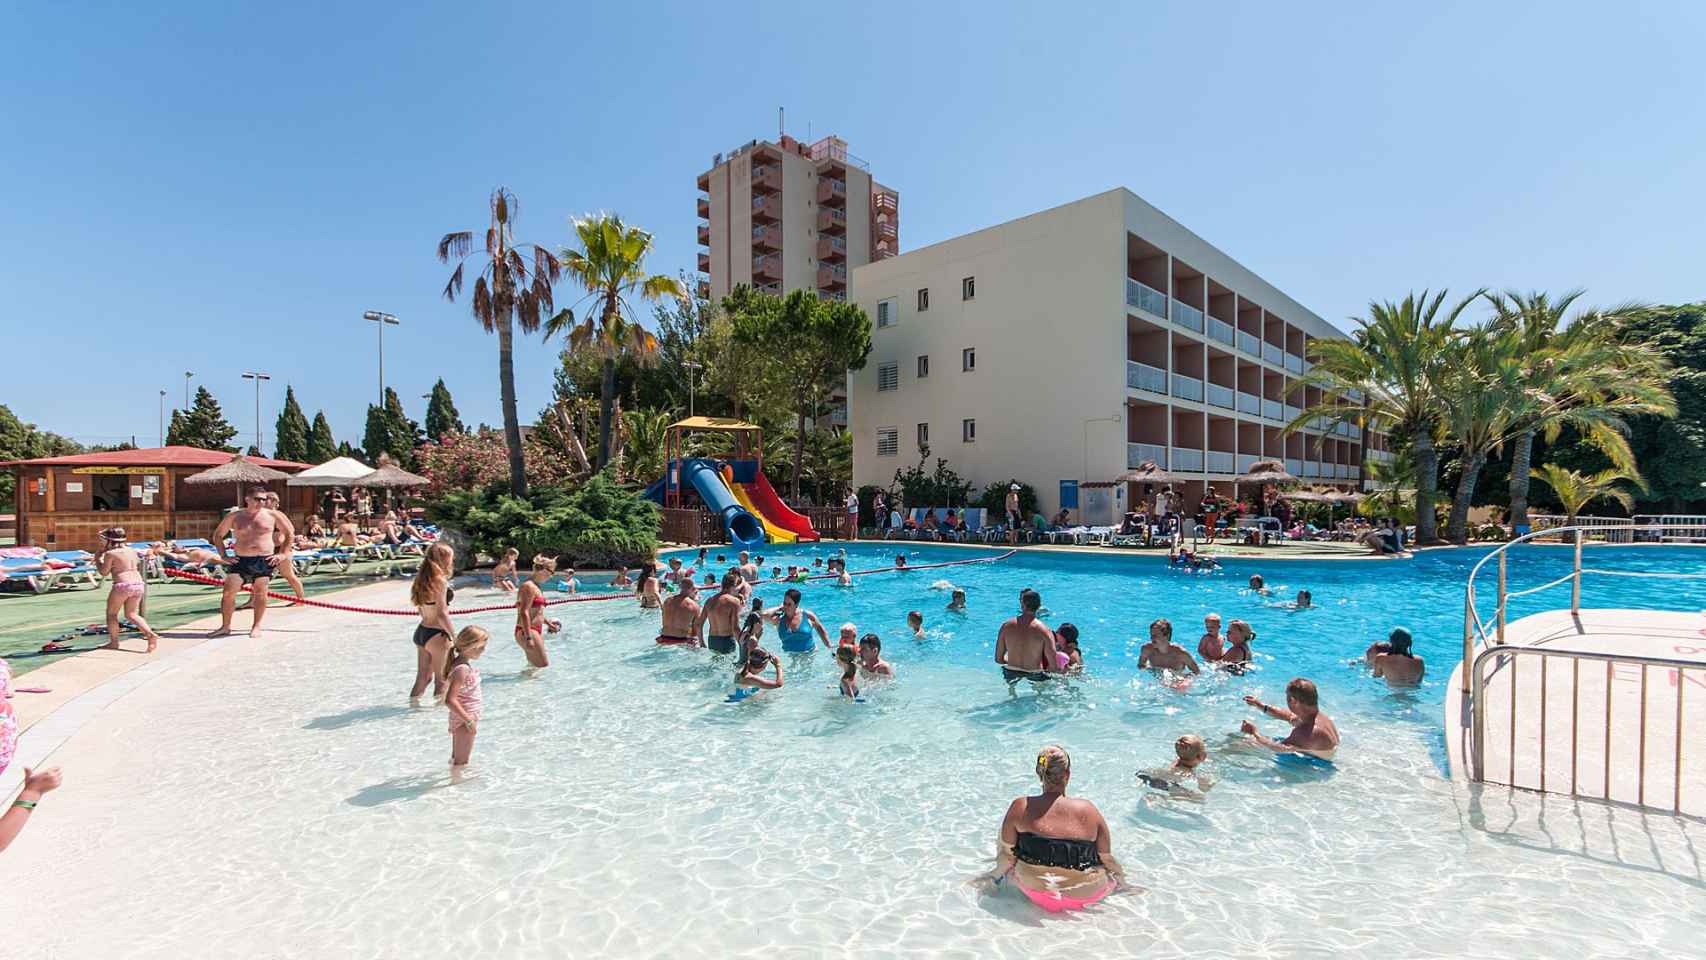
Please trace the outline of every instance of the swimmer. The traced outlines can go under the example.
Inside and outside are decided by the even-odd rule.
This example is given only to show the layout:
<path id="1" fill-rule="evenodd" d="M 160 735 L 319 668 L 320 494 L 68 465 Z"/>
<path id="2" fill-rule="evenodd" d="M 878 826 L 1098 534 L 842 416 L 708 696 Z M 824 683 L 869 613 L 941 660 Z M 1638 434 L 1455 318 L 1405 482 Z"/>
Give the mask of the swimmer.
<path id="1" fill-rule="evenodd" d="M 449 712 L 449 730 L 452 741 L 451 767 L 453 771 L 468 764 L 483 709 L 480 674 L 472 662 L 484 653 L 489 641 L 489 633 L 480 627 L 471 625 L 463 628 L 457 636 L 444 676 L 446 687 L 445 704 Z"/>
<path id="2" fill-rule="evenodd" d="M 918 611 L 914 610 L 909 612 L 906 618 L 908 627 L 912 632 L 912 638 L 916 641 L 921 641 L 927 639 L 923 629 L 923 619 L 922 614 Z"/>
<path id="3" fill-rule="evenodd" d="M 113 527 L 100 531 L 102 541 L 96 564 L 98 575 L 111 578 L 111 585 L 106 603 L 106 627 L 109 639 L 105 649 L 120 649 L 120 613 L 137 627 L 146 639 L 148 653 L 155 652 L 159 638 L 143 617 L 140 607 L 147 589 L 141 571 L 142 561 L 135 550 L 126 545 L 126 531 L 121 527 Z"/>
<path id="4" fill-rule="evenodd" d="M 1043 788 L 1039 795 L 1016 798 L 1006 811 L 1000 828 L 995 868 L 979 882 L 998 885 L 1010 879 L 1034 902 L 1051 913 L 1088 906 L 1107 896 L 1124 883 L 1123 870 L 1111 853 L 1111 835 L 1105 818 L 1091 801 L 1065 796 L 1071 773 L 1071 759 L 1062 747 L 1048 745 L 1037 754 L 1035 770 Z"/>
<path id="5" fill-rule="evenodd" d="M 1235 619 L 1228 624 L 1226 635 L 1227 646 L 1217 665 L 1231 673 L 1242 674 L 1252 662 L 1253 656 L 1251 645 L 1256 638 L 1256 633 L 1246 621 Z"/>
<path id="6" fill-rule="evenodd" d="M 1308 679 L 1295 678 L 1285 687 L 1287 708 L 1272 707 L 1253 696 L 1244 696 L 1245 703 L 1272 717 L 1284 720 L 1293 726 L 1291 732 L 1282 740 L 1274 740 L 1260 733 L 1253 723 L 1247 720 L 1241 722 L 1241 732 L 1249 736 L 1257 744 L 1276 753 L 1304 753 L 1330 761 L 1340 741 L 1340 735 L 1331 719 L 1319 709 L 1319 695 L 1315 684 Z"/>
<path id="7" fill-rule="evenodd" d="M 802 565 L 797 568 L 789 568 L 792 570 L 787 579 L 791 582 L 800 583 L 807 582 L 808 578 L 808 569 Z"/>
<path id="8" fill-rule="evenodd" d="M 850 587 L 854 584 L 852 578 L 846 567 L 845 560 L 839 560 L 837 563 L 838 574 L 837 581 L 837 587 Z"/>
<path id="9" fill-rule="evenodd" d="M 683 577 L 683 563 L 679 557 L 671 557 L 667 564 L 668 570 L 663 576 L 664 581 L 669 585 L 679 586 Z M 688 571 L 686 575 L 691 578 L 692 572 Z"/>
<path id="10" fill-rule="evenodd" d="M 738 555 L 737 571 L 748 583 L 755 582 L 759 577 L 759 569 L 757 564 L 753 563 L 747 551 L 741 551 Z"/>
<path id="11" fill-rule="evenodd" d="M 898 570 L 906 568 L 907 560 L 906 555 L 896 554 L 894 561 L 894 567 Z"/>
<path id="12" fill-rule="evenodd" d="M 836 651 L 836 656 L 842 667 L 842 673 L 839 683 L 839 691 L 842 696 L 848 699 L 858 699 L 860 692 L 857 682 L 858 666 L 858 655 L 852 648 L 842 647 Z"/>
<path id="13" fill-rule="evenodd" d="M 1391 643 L 1385 639 L 1372 644 L 1367 648 L 1362 662 L 1368 667 L 1372 668 L 1376 659 L 1379 655 L 1391 652 Z M 1357 665 L 1358 660 L 1352 660 L 1350 665 Z"/>
<path id="14" fill-rule="evenodd" d="M 634 581 L 628 576 L 628 568 L 624 565 L 618 564 L 616 572 L 611 581 L 611 586 L 620 588 L 634 585 Z"/>
<path id="15" fill-rule="evenodd" d="M 534 557 L 531 575 L 518 588 L 515 605 L 517 620 L 514 631 L 516 641 L 523 651 L 530 667 L 536 670 L 549 666 L 549 658 L 544 645 L 544 634 L 547 629 L 553 633 L 559 632 L 561 624 L 545 616 L 546 601 L 542 592 L 542 585 L 556 573 L 556 559 L 541 554 Z"/>
<path id="16" fill-rule="evenodd" d="M 780 580 L 783 575 L 781 567 L 777 566 L 773 566 L 771 571 L 770 578 L 773 580 Z M 790 576 L 791 574 L 792 568 L 790 568 Z"/>
<path id="17" fill-rule="evenodd" d="M 567 568 L 559 578 L 561 585 L 558 589 L 562 592 L 568 593 L 572 595 L 577 593 L 579 584 L 576 575 L 576 571 L 572 568 Z"/>
<path id="18" fill-rule="evenodd" d="M 1028 588 L 1020 593 L 1020 613 L 1003 624 L 999 629 L 994 659 L 1001 669 L 1010 691 L 1018 681 L 1026 679 L 1039 682 L 1049 679 L 1049 674 L 1060 671 L 1053 632 L 1036 618 L 1042 604 L 1040 594 Z"/>
<path id="19" fill-rule="evenodd" d="M 1266 596 L 1270 594 L 1269 590 L 1266 586 L 1263 577 L 1258 574 L 1253 574 L 1248 581 L 1248 590 L 1253 593 L 1259 595 Z"/>
<path id="20" fill-rule="evenodd" d="M 705 576 L 704 585 L 707 588 L 715 588 L 717 585 L 717 578 L 712 574 L 708 572 Z"/>
<path id="21" fill-rule="evenodd" d="M 814 557 L 812 566 L 815 568 L 822 568 L 824 565 L 823 558 Z"/>
<path id="22" fill-rule="evenodd" d="M 1422 658 L 1411 653 L 1412 639 L 1409 629 L 1396 626 L 1390 634 L 1389 641 L 1390 650 L 1373 658 L 1373 677 L 1385 679 L 1389 686 L 1415 686 L 1420 684 L 1425 671 L 1425 665 Z"/>
<path id="23" fill-rule="evenodd" d="M 1064 623 L 1056 630 L 1057 656 L 1063 673 L 1081 673 L 1083 669 L 1083 662 L 1078 640 L 1080 631 L 1074 624 Z"/>
<path id="24" fill-rule="evenodd" d="M 412 638 L 417 650 L 417 673 L 409 694 L 411 704 L 417 704 L 425 692 L 428 682 L 432 683 L 435 702 L 442 700 L 445 691 L 444 668 L 449 658 L 455 630 L 449 616 L 449 582 L 454 563 L 453 549 L 447 543 L 437 542 L 429 548 L 417 571 L 410 589 L 410 601 L 417 609 L 420 619 Z"/>
<path id="25" fill-rule="evenodd" d="M 738 631 L 738 625 L 745 605 L 740 590 L 744 582 L 737 570 L 731 569 L 723 576 L 720 592 L 703 605 L 693 625 L 693 636 L 698 639 L 714 653 L 732 655 L 736 653 L 735 637 Z"/>
<path id="26" fill-rule="evenodd" d="M 1204 617 L 1204 633 L 1199 640 L 1198 654 L 1204 662 L 1213 662 L 1221 660 L 1224 654 L 1224 639 L 1220 633 L 1221 619 L 1220 614 L 1211 612 Z"/>
<path id="27" fill-rule="evenodd" d="M 1309 609 L 1312 605 L 1312 599 L 1310 591 L 1306 590 L 1300 590 L 1297 594 L 1295 599 L 1290 606 L 1295 610 Z"/>
<path id="28" fill-rule="evenodd" d="M 735 682 L 737 688 L 750 688 L 766 690 L 777 689 L 783 686 L 783 673 L 779 658 L 758 647 L 753 647 L 742 661 L 736 673 Z M 774 670 L 773 678 L 767 678 L 760 675 L 766 664 L 773 666 Z"/>
<path id="29" fill-rule="evenodd" d="M 786 591 L 782 605 L 763 614 L 764 619 L 775 625 L 784 652 L 799 653 L 808 652 L 814 649 L 813 638 L 814 631 L 826 649 L 832 648 L 826 631 L 816 615 L 800 606 L 802 595 L 798 588 L 791 588 Z"/>
<path id="30" fill-rule="evenodd" d="M 1168 620 L 1161 618 L 1152 622 L 1149 629 L 1149 641 L 1140 648 L 1139 669 L 1150 669 L 1160 671 L 1188 671 L 1192 674 L 1200 674 L 1200 668 L 1189 652 L 1172 641 L 1172 626 Z"/>
<path id="31" fill-rule="evenodd" d="M 655 561 L 646 561 L 641 568 L 639 578 L 635 586 L 640 608 L 645 609 L 655 609 L 661 607 L 661 599 Z M 626 567 L 619 567 L 618 576 L 626 580 Z M 613 585 L 619 585 L 613 580 Z"/>
<path id="32" fill-rule="evenodd" d="M 1202 801 L 1216 781 L 1208 765 L 1208 753 L 1202 737 L 1194 735 L 1184 735 L 1175 742 L 1176 760 L 1168 766 L 1138 772 L 1136 776 L 1141 783 L 1155 790 L 1166 792 L 1170 798 Z"/>
<path id="33" fill-rule="evenodd" d="M 680 590 L 662 601 L 660 631 L 655 642 L 664 645 L 701 645 L 694 629 L 701 610 L 696 584 L 690 578 L 680 582 Z"/>
<path id="34" fill-rule="evenodd" d="M 950 601 L 946 608 L 949 611 L 953 612 L 964 613 L 966 609 L 966 594 L 964 589 L 956 588 L 952 592 Z"/>
<path id="35" fill-rule="evenodd" d="M 519 555 L 519 551 L 515 548 L 507 548 L 492 570 L 491 581 L 493 586 L 507 593 L 513 593 L 517 588 L 515 577 Z"/>
<path id="36" fill-rule="evenodd" d="M 876 633 L 868 633 L 858 641 L 858 653 L 861 669 L 869 677 L 894 678 L 894 671 L 892 665 L 881 659 L 881 641 Z M 849 649 L 845 646 L 838 647 L 838 655 L 841 650 Z"/>
<path id="37" fill-rule="evenodd" d="M 698 552 L 696 562 L 696 566 L 705 566 L 708 556 L 708 548 L 701 547 Z M 719 562 L 723 559 L 720 555 L 718 558 Z"/>

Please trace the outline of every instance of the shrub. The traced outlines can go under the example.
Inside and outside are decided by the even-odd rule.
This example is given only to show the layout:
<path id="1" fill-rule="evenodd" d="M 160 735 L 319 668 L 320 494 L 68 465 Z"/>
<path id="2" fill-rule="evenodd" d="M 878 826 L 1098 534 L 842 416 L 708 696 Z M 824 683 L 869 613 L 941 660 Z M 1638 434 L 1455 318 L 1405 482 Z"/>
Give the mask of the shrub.
<path id="1" fill-rule="evenodd" d="M 889 492 L 892 504 L 896 488 L 906 508 L 921 507 L 963 507 L 970 502 L 973 484 L 963 479 L 948 466 L 945 459 L 937 458 L 933 472 L 926 473 L 922 467 L 929 457 L 928 445 L 920 445 L 920 463 L 910 468 L 896 471 L 893 486 Z"/>
<path id="2" fill-rule="evenodd" d="M 618 563 L 632 566 L 656 556 L 659 516 L 655 505 L 616 485 L 604 471 L 576 487 L 544 485 L 532 486 L 526 498 L 514 497 L 503 482 L 477 489 L 450 491 L 426 509 L 429 519 L 462 532 L 474 550 L 496 557 L 509 547 L 517 548 L 524 562 L 539 553 L 557 556 L 566 564 L 609 566 Z"/>
<path id="3" fill-rule="evenodd" d="M 975 503 L 987 510 L 990 523 L 1005 522 L 1005 499 L 1013 480 L 991 482 Z M 1038 512 L 1039 503 L 1035 489 L 1027 483 L 1019 483 L 1020 488 L 1019 493 L 1020 506 L 1023 517 L 1027 519 Z"/>

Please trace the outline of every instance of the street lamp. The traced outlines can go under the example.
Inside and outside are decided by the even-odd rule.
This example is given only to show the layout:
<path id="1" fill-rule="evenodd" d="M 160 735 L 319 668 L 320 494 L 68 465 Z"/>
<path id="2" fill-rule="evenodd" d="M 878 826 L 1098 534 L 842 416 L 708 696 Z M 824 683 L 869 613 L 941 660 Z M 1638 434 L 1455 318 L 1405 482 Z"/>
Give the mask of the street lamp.
<path id="1" fill-rule="evenodd" d="M 164 405 L 164 401 L 167 391 L 162 388 L 159 392 L 159 424 L 160 446 L 165 447 Z"/>
<path id="2" fill-rule="evenodd" d="M 259 453 L 261 447 L 260 393 L 262 381 L 270 380 L 270 375 L 257 372 L 244 372 L 241 376 L 245 379 L 251 379 L 255 381 L 256 394 L 255 407 L 255 421 L 256 425 L 255 448 Z"/>
<path id="3" fill-rule="evenodd" d="M 400 321 L 394 316 L 387 313 L 369 310 L 363 313 L 363 318 L 376 323 L 378 328 L 378 360 L 379 382 L 379 404 L 383 409 L 384 401 L 383 360 L 383 329 L 385 325 L 400 325 Z"/>
<path id="4" fill-rule="evenodd" d="M 689 413 L 690 418 L 694 415 L 694 384 L 697 371 L 703 369 L 703 364 L 689 360 L 683 362 L 683 365 L 689 372 L 690 404 Z"/>
<path id="5" fill-rule="evenodd" d="M 190 381 L 193 376 L 193 372 L 187 371 L 184 373 L 185 379 L 185 400 L 183 409 L 187 412 L 190 408 Z"/>

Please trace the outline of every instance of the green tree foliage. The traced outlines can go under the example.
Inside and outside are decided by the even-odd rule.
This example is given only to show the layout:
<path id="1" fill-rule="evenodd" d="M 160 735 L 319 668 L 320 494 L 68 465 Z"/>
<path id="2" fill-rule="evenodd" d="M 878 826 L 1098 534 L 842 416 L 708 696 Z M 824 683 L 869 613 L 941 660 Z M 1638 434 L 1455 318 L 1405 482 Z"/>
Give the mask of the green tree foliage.
<path id="1" fill-rule="evenodd" d="M 625 411 L 624 416 L 627 438 L 623 450 L 623 467 L 629 478 L 648 483 L 663 475 L 666 450 L 667 430 L 675 416 L 667 410 L 640 409 Z"/>
<path id="2" fill-rule="evenodd" d="M 1549 462 L 1535 470 L 1534 477 L 1549 486 L 1561 502 L 1569 524 L 1573 524 L 1583 508 L 1596 500 L 1605 499 L 1615 501 L 1626 511 L 1633 510 L 1635 499 L 1621 484 L 1627 480 L 1640 487 L 1645 483 L 1638 473 L 1630 473 L 1615 469 L 1604 470 L 1592 475 L 1586 475 Z"/>
<path id="3" fill-rule="evenodd" d="M 984 508 L 987 512 L 988 524 L 1005 523 L 1005 499 L 1014 480 L 992 482 L 986 486 L 973 505 Z M 1019 496 L 1021 514 L 1027 519 L 1039 511 L 1039 502 L 1035 489 L 1027 483 L 1019 482 L 1020 487 Z"/>
<path id="4" fill-rule="evenodd" d="M 317 411 L 309 432 L 306 451 L 307 461 L 316 464 L 323 463 L 339 455 L 328 420 L 322 411 Z"/>
<path id="5" fill-rule="evenodd" d="M 427 437 L 436 442 L 442 440 L 447 433 L 467 433 L 443 378 L 439 378 L 432 389 L 425 420 L 425 432 Z"/>
<path id="6" fill-rule="evenodd" d="M 525 497 L 517 497 L 498 486 L 449 492 L 428 507 L 429 519 L 464 532 L 476 550 L 495 557 L 511 546 L 520 551 L 524 562 L 536 554 L 554 555 L 571 564 L 608 566 L 617 563 L 633 566 L 656 555 L 659 516 L 655 505 L 620 487 L 604 470 L 574 488 L 539 484 Z"/>
<path id="7" fill-rule="evenodd" d="M 293 388 L 287 384 L 286 396 L 275 426 L 275 458 L 300 462 L 308 462 L 310 425 L 294 396 Z"/>
<path id="8" fill-rule="evenodd" d="M 1682 512 L 1706 494 L 1706 303 L 1652 307 L 1628 319 L 1624 330 L 1631 339 L 1670 361 L 1668 385 L 1677 405 L 1675 417 L 1637 416 L 1630 419 L 1629 443 L 1637 463 L 1663 464 L 1663 469 L 1651 469 L 1648 489 L 1636 495 L 1639 501 L 1658 503 L 1665 512 Z"/>
<path id="9" fill-rule="evenodd" d="M 924 466 L 930 459 L 929 445 L 919 445 L 919 462 L 910 467 L 896 470 L 889 492 L 889 499 L 892 505 L 897 495 L 907 508 L 918 507 L 963 507 L 972 501 L 973 484 L 965 480 L 949 467 L 945 458 L 937 458 L 933 469 L 927 471 Z"/>
<path id="10" fill-rule="evenodd" d="M 190 410 L 174 412 L 168 431 L 167 445 L 181 445 L 233 453 L 237 452 L 237 448 L 229 444 L 239 431 L 226 421 L 219 404 L 205 387 L 197 387 Z"/>
<path id="11" fill-rule="evenodd" d="M 871 348 L 871 322 L 863 310 L 853 304 L 824 300 L 804 290 L 796 290 L 781 299 L 742 288 L 725 300 L 725 309 L 733 320 L 735 341 L 753 352 L 761 352 L 788 396 L 797 419 L 790 491 L 795 500 L 799 497 L 805 433 L 836 386 L 843 382 L 847 371 L 863 368 Z"/>
<path id="12" fill-rule="evenodd" d="M 346 440 L 339 442 L 336 451 L 336 456 L 342 457 L 359 458 L 361 452 L 355 448 Z"/>
<path id="13" fill-rule="evenodd" d="M 387 454 L 391 460 L 406 469 L 412 469 L 415 463 L 415 449 L 421 441 L 420 425 L 408 417 L 395 390 L 386 387 L 384 407 L 368 405 L 363 447 L 370 463 L 377 463 L 380 454 Z"/>
<path id="14" fill-rule="evenodd" d="M 82 446 L 58 434 L 41 430 L 34 424 L 23 422 L 5 404 L 0 404 L 0 461 L 41 458 L 67 455 L 83 451 Z M 11 472 L 0 472 L 0 511 L 10 512 L 14 502 L 16 478 Z"/>

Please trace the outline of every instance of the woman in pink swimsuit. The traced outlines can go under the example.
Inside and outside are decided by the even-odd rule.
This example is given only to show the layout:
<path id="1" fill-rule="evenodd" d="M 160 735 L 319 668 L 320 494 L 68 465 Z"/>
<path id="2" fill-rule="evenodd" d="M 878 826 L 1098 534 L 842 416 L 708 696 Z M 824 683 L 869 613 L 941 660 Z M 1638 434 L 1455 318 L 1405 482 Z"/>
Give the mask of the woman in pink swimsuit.
<path id="1" fill-rule="evenodd" d="M 106 649 L 120 650 L 120 612 L 139 628 L 147 641 L 147 653 L 154 653 L 159 639 L 139 611 L 147 588 L 140 571 L 141 559 L 135 550 L 125 545 L 126 533 L 122 527 L 113 527 L 100 532 L 103 544 L 97 563 L 98 573 L 113 578 L 106 606 L 106 622 L 109 638 Z"/>
<path id="2" fill-rule="evenodd" d="M 477 626 L 466 626 L 456 636 L 445 676 L 447 687 L 445 704 L 449 711 L 449 730 L 452 741 L 451 765 L 453 772 L 469 762 L 483 707 L 480 674 L 471 662 L 483 655 L 489 640 L 489 632 Z"/>

